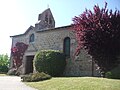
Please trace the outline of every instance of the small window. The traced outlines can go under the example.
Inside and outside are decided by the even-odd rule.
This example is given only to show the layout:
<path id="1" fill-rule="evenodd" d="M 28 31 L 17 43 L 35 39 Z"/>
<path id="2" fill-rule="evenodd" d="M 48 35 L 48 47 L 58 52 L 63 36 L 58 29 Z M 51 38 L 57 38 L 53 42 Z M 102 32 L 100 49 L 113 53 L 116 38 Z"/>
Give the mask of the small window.
<path id="1" fill-rule="evenodd" d="M 29 40 L 29 42 L 34 42 L 34 34 L 31 34 Z"/>
<path id="2" fill-rule="evenodd" d="M 63 51 L 68 58 L 70 55 L 70 38 L 68 37 L 67 36 L 64 40 L 64 41 Z"/>

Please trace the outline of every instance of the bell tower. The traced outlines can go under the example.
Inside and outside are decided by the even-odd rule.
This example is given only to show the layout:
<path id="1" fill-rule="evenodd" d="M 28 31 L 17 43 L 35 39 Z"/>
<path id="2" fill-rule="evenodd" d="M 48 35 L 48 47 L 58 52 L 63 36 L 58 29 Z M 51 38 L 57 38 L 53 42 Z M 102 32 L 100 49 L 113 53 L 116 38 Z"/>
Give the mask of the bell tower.
<path id="1" fill-rule="evenodd" d="M 54 28 L 55 26 L 55 21 L 50 9 L 49 7 L 48 9 L 47 9 L 40 14 L 38 16 L 38 21 L 35 25 L 35 27 L 37 30 L 41 30 L 45 29 Z"/>

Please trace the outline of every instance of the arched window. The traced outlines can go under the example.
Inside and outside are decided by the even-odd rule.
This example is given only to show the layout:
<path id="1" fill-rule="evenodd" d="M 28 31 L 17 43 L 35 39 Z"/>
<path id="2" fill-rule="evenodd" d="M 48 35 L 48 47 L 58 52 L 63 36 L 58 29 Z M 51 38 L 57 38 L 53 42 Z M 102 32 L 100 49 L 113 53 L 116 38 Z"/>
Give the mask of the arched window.
<path id="1" fill-rule="evenodd" d="M 49 19 L 49 24 L 52 24 L 52 16 L 50 14 Z"/>
<path id="2" fill-rule="evenodd" d="M 45 20 L 48 24 L 48 14 L 46 12 L 45 18 Z"/>
<path id="3" fill-rule="evenodd" d="M 68 37 L 67 36 L 64 40 L 63 49 L 63 53 L 64 51 L 65 55 L 69 57 L 70 55 L 70 38 Z"/>
<path id="4" fill-rule="evenodd" d="M 34 34 L 31 34 L 29 40 L 29 42 L 34 42 Z"/>

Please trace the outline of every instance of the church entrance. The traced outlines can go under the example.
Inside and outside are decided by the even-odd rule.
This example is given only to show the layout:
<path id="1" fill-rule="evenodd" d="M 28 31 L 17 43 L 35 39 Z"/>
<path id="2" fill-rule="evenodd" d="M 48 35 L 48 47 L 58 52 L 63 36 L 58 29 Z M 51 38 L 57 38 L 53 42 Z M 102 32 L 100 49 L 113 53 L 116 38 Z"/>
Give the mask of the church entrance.
<path id="1" fill-rule="evenodd" d="M 25 74 L 33 73 L 33 62 L 34 56 L 26 56 L 25 71 Z"/>

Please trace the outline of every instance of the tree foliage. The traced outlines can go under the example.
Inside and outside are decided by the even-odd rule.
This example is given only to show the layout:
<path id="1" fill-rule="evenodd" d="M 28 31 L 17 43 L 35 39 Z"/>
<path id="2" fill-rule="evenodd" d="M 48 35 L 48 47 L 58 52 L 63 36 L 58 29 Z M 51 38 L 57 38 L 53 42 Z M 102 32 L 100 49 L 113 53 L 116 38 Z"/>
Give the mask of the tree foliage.
<path id="1" fill-rule="evenodd" d="M 16 46 L 11 49 L 11 53 L 13 61 L 13 67 L 17 68 L 21 66 L 22 64 L 22 62 L 23 56 L 28 47 L 28 45 L 22 42 L 18 42 L 14 45 Z"/>
<path id="2" fill-rule="evenodd" d="M 107 7 L 107 3 L 105 3 L 105 7 L 101 9 L 100 8 L 98 5 L 95 5 L 93 9 L 93 13 L 91 10 L 85 9 L 87 10 L 80 15 L 73 18 L 73 27 L 74 31 L 76 34 L 76 38 L 78 42 L 78 46 L 77 49 L 76 54 L 79 54 L 81 48 L 83 48 L 87 50 L 88 54 L 90 54 L 92 57 L 94 62 L 97 63 L 101 70 L 105 72 L 110 70 L 115 67 L 118 63 L 118 57 L 120 54 L 120 11 L 116 9 L 114 12 L 112 10 L 108 10 Z"/>
<path id="3" fill-rule="evenodd" d="M 7 54 L 5 55 L 0 55 L 0 72 L 7 72 L 8 71 L 9 59 L 8 55 Z"/>

